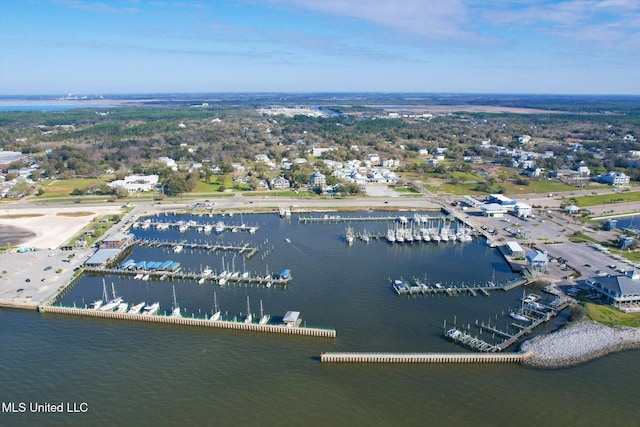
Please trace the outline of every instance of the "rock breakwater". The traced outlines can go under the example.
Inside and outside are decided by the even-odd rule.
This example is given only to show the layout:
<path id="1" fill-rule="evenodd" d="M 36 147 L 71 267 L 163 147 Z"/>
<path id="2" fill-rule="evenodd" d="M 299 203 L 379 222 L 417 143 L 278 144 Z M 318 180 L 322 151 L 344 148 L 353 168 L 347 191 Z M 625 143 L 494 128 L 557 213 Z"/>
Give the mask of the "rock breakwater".
<path id="1" fill-rule="evenodd" d="M 640 328 L 634 328 L 618 326 L 610 327 L 588 320 L 583 320 L 550 334 L 534 338 L 524 343 L 521 348 L 522 353 L 528 353 L 528 357 L 523 361 L 523 365 L 541 368 L 560 368 L 572 366 L 618 351 L 640 348 Z"/>

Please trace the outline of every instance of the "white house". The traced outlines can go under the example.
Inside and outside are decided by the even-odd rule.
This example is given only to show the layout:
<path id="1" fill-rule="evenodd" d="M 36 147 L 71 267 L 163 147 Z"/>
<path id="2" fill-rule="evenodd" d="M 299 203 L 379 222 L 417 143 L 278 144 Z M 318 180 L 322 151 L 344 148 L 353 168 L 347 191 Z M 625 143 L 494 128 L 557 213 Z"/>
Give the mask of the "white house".
<path id="1" fill-rule="evenodd" d="M 169 168 L 174 171 L 177 171 L 178 169 L 177 163 L 172 159 L 168 157 L 164 156 L 163 157 L 159 157 L 158 160 L 163 163 Z"/>
<path id="2" fill-rule="evenodd" d="M 630 181 L 630 177 L 625 174 L 621 172 L 615 172 L 611 171 L 606 174 L 597 176 L 597 181 L 615 186 L 628 185 Z"/>
<path id="3" fill-rule="evenodd" d="M 126 177 L 122 180 L 115 180 L 108 184 L 112 187 L 121 187 L 125 188 L 128 192 L 136 192 L 151 191 L 158 185 L 159 179 L 159 175 L 148 175 L 144 176 L 140 175 L 131 175 Z"/>

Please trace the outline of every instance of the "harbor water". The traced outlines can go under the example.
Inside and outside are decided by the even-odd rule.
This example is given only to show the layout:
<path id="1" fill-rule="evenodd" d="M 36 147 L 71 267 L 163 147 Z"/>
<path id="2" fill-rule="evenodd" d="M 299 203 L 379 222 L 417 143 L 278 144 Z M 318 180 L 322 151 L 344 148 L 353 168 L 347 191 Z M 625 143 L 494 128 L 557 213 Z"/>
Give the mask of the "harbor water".
<path id="1" fill-rule="evenodd" d="M 87 403 L 87 413 L 2 413 L 2 424 L 120 424 L 267 425 L 461 425 L 633 425 L 640 399 L 635 390 L 640 377 L 637 351 L 617 353 L 573 368 L 547 371 L 508 364 L 387 364 L 320 364 L 321 352 L 377 351 L 384 352 L 458 352 L 469 351 L 443 338 L 443 321 L 472 329 L 476 319 L 507 327 L 512 322 L 505 313 L 518 305 L 523 290 L 492 291 L 489 296 L 397 296 L 388 279 L 417 277 L 429 283 L 502 282 L 516 277 L 498 251 L 479 239 L 466 243 L 417 243 L 392 246 L 383 240 L 345 244 L 345 223 L 299 224 L 296 216 L 286 219 L 264 214 L 227 217 L 161 217 L 165 221 L 190 220 L 259 226 L 255 235 L 244 232 L 205 235 L 192 228 L 188 232 L 133 229 L 137 237 L 160 240 L 247 243 L 260 249 L 250 260 L 230 252 L 183 251 L 178 254 L 167 248 L 133 248 L 127 258 L 151 261 L 178 260 L 185 271 L 199 271 L 205 268 L 265 274 L 291 268 L 292 279 L 288 287 L 232 284 L 224 286 L 187 280 L 144 281 L 117 275 L 84 277 L 55 303 L 70 306 L 83 306 L 102 296 L 103 280 L 110 295 L 112 287 L 126 302 L 160 301 L 160 312 L 171 312 L 173 285 L 184 316 L 200 317 L 212 312 L 214 291 L 224 317 L 245 316 L 248 296 L 253 314 L 259 315 L 261 300 L 266 314 L 280 319 L 287 310 L 300 311 L 305 324 L 334 327 L 338 337 L 334 339 L 281 335 L 60 315 L 4 309 L 0 310 L 0 398 L 1 402 Z M 349 223 L 355 233 L 385 233 L 393 222 Z M 537 332 L 550 331 L 567 318 L 565 313 Z"/>

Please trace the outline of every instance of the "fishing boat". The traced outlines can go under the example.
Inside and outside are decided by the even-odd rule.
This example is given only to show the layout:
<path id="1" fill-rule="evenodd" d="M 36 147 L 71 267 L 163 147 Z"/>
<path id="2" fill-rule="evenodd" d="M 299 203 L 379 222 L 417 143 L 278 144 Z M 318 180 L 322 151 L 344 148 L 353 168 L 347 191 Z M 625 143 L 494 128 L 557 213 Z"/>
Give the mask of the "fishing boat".
<path id="1" fill-rule="evenodd" d="M 177 318 L 182 317 L 182 316 L 179 305 L 178 306 L 176 297 L 175 288 L 175 284 L 173 287 L 173 308 L 170 317 L 174 317 Z"/>
<path id="2" fill-rule="evenodd" d="M 390 228 L 387 233 L 386 238 L 388 243 L 394 243 L 396 240 L 394 231 Z"/>
<path id="3" fill-rule="evenodd" d="M 214 291 L 214 301 L 213 312 L 211 317 L 209 320 L 215 321 L 220 320 L 221 316 L 221 311 L 220 311 L 218 306 L 216 293 Z"/>
<path id="4" fill-rule="evenodd" d="M 270 319 L 270 316 L 264 314 L 262 300 L 260 302 L 260 310 L 261 316 L 259 322 L 260 326 L 261 325 L 267 324 Z"/>
<path id="5" fill-rule="evenodd" d="M 144 307 L 145 306 L 145 302 L 141 302 L 141 303 L 131 306 L 128 311 L 129 314 L 139 314 Z"/>
<path id="6" fill-rule="evenodd" d="M 354 240 L 354 236 L 353 229 L 349 226 L 347 226 L 345 232 L 345 240 L 348 245 L 352 244 Z"/>
<path id="7" fill-rule="evenodd" d="M 146 315 L 155 315 L 158 313 L 160 306 L 159 302 L 152 303 L 150 302 L 143 307 L 142 312 L 141 314 Z"/>
<path id="8" fill-rule="evenodd" d="M 249 297 L 248 295 L 247 297 L 247 315 L 244 321 L 244 323 L 251 323 L 253 319 L 253 317 L 250 310 Z"/>

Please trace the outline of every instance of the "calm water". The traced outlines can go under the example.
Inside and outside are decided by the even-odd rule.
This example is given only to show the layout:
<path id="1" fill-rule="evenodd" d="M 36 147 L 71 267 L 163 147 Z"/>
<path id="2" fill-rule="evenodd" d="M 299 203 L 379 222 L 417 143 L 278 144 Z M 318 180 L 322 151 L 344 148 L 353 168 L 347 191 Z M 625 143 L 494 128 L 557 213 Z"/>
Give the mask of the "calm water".
<path id="1" fill-rule="evenodd" d="M 506 327 L 510 322 L 501 312 L 516 305 L 522 290 L 492 293 L 490 297 L 397 297 L 391 290 L 387 278 L 416 276 L 432 282 L 506 280 L 514 277 L 496 250 L 488 248 L 482 240 L 467 244 L 394 246 L 374 241 L 367 245 L 357 241 L 349 248 L 342 240 L 345 224 L 305 225 L 279 219 L 274 215 L 245 215 L 241 222 L 262 227 L 255 235 L 232 233 L 205 236 L 194 231 L 182 234 L 175 231 L 134 231 L 141 237 L 251 243 L 261 248 L 257 256 L 243 262 L 241 256 L 185 252 L 177 254 L 159 249 L 135 248 L 130 256 L 137 260 L 173 260 L 182 262 L 185 269 L 197 270 L 208 265 L 215 270 L 230 269 L 265 272 L 291 268 L 293 280 L 287 289 L 237 286 L 222 287 L 185 282 L 145 282 L 111 276 L 104 280 L 128 301 L 159 300 L 163 310 L 170 310 L 172 288 L 175 284 L 178 301 L 188 315 L 200 315 L 211 310 L 214 290 L 222 310 L 232 317 L 246 312 L 246 297 L 250 296 L 252 312 L 258 313 L 261 299 L 266 312 L 278 318 L 288 310 L 298 310 L 308 324 L 336 327 L 338 338 L 333 340 L 248 333 L 48 315 L 14 310 L 0 310 L 0 399 L 4 402 L 88 402 L 88 414 L 2 414 L 2 423 L 27 422 L 111 424 L 280 425 L 459 425 L 634 425 L 640 400 L 636 389 L 640 377 L 639 352 L 623 352 L 570 369 L 544 372 L 513 365 L 322 365 L 317 356 L 324 351 L 466 351 L 442 338 L 443 320 L 465 323 L 489 319 Z M 102 277 L 86 277 L 60 300 L 64 305 L 81 305 L 101 297 Z M 353 223 L 354 231 L 387 231 L 388 223 Z M 224 218 L 226 223 L 240 224 L 240 217 Z M 213 221 L 220 218 L 195 218 L 199 221 Z"/>

